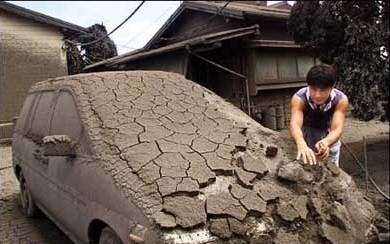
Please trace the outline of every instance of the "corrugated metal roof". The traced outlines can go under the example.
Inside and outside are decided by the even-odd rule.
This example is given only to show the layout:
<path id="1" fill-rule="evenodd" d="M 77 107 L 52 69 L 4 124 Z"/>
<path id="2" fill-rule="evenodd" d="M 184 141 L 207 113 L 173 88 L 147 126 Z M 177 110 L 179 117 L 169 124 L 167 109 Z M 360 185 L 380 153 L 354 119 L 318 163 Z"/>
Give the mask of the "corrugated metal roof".
<path id="1" fill-rule="evenodd" d="M 51 25 L 73 31 L 79 33 L 85 33 L 90 32 L 86 28 L 67 22 L 47 15 L 34 11 L 25 8 L 6 2 L 1 1 L 0 4 L 0 9 L 32 20 L 42 23 L 46 24 Z"/>
<path id="2" fill-rule="evenodd" d="M 138 59 L 143 58 L 149 57 L 164 53 L 186 48 L 188 46 L 194 46 L 202 44 L 210 44 L 216 42 L 251 34 L 258 33 L 259 25 L 253 25 L 253 26 L 225 31 L 200 36 L 176 43 L 170 45 L 155 49 L 149 50 L 141 50 L 138 52 L 134 52 L 131 54 L 126 54 L 93 64 L 85 67 L 84 70 L 91 69 L 103 65 L 107 67 L 120 64 Z"/>

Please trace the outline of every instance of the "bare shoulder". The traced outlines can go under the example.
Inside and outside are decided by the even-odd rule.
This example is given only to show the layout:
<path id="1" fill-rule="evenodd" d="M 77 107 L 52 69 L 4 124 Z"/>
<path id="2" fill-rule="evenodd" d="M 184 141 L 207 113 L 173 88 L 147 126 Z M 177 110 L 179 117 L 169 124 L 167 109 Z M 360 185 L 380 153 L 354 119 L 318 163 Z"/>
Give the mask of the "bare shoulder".
<path id="1" fill-rule="evenodd" d="M 340 102 L 344 103 L 348 103 L 348 98 L 346 94 L 340 90 L 336 89 L 341 95 Z"/>
<path id="2" fill-rule="evenodd" d="M 345 95 L 343 95 L 339 102 L 340 103 L 348 105 L 349 103 L 348 97 Z"/>
<path id="3" fill-rule="evenodd" d="M 348 97 L 344 95 L 340 100 L 337 105 L 336 109 L 339 110 L 344 110 L 346 111 L 349 105 Z"/>
<path id="4" fill-rule="evenodd" d="M 304 106 L 304 102 L 301 97 L 297 96 L 299 95 L 294 95 L 291 100 L 291 104 L 294 105 L 300 105 Z"/>
<path id="5" fill-rule="evenodd" d="M 295 95 L 294 95 L 291 100 L 291 112 L 292 114 L 299 113 L 303 113 L 305 107 L 305 103 L 304 102 L 299 96 Z"/>

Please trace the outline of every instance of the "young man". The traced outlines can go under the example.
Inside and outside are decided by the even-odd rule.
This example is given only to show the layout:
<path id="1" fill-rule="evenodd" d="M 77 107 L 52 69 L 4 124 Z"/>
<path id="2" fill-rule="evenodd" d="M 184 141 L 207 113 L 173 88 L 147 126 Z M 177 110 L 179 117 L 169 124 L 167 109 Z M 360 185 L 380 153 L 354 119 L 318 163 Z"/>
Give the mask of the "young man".
<path id="1" fill-rule="evenodd" d="M 348 103 L 348 99 L 344 93 L 334 88 L 336 80 L 336 75 L 333 66 L 321 64 L 312 67 L 309 71 L 306 78 L 308 86 L 295 93 L 291 101 L 291 109 L 290 132 L 297 146 L 297 160 L 303 159 L 304 163 L 312 165 L 318 163 L 318 159 L 323 160 L 329 157 L 338 167 L 341 144 L 339 140 L 342 134 Z"/>

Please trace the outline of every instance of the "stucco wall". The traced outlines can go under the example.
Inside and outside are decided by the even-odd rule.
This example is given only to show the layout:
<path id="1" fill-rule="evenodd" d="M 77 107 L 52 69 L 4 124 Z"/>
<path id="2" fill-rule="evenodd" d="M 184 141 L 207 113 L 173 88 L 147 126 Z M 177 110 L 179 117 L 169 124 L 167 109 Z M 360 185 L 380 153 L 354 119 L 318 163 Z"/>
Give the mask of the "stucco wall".
<path id="1" fill-rule="evenodd" d="M 18 115 L 28 90 L 33 83 L 47 78 L 67 75 L 66 51 L 62 50 L 63 40 L 63 35 L 58 28 L 48 25 L 42 24 L 1 10 L 0 13 L 0 138 L 9 137 L 10 133 L 9 123 L 13 117 Z"/>

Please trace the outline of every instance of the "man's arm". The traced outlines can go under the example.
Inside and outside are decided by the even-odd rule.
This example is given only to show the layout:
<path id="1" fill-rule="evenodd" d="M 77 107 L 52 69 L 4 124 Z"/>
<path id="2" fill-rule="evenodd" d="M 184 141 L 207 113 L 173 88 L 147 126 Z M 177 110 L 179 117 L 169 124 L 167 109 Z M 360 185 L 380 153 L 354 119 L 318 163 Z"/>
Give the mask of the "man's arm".
<path id="1" fill-rule="evenodd" d="M 302 157 L 305 164 L 309 162 L 311 165 L 317 163 L 316 158 L 314 153 L 307 145 L 304 139 L 302 131 L 303 121 L 304 102 L 297 96 L 295 94 L 291 100 L 291 112 L 290 127 L 290 131 L 291 135 L 295 141 L 297 148 L 297 161 Z"/>
<path id="2" fill-rule="evenodd" d="M 347 97 L 343 97 L 339 102 L 337 106 L 336 107 L 331 123 L 330 130 L 329 134 L 323 139 L 316 143 L 316 147 L 318 151 L 322 151 L 321 152 L 319 156 L 324 159 L 325 157 L 326 159 L 329 154 L 329 147 L 339 140 L 342 134 L 345 122 L 345 119 L 349 103 Z"/>

